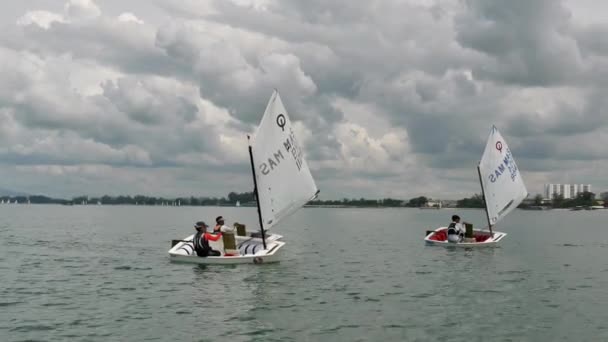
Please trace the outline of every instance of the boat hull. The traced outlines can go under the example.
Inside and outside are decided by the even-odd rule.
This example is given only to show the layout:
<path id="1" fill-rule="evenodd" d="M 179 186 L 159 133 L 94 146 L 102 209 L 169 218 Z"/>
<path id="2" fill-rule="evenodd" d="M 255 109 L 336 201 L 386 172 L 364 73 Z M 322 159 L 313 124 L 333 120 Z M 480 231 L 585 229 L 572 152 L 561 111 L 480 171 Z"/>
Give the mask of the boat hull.
<path id="1" fill-rule="evenodd" d="M 473 230 L 473 234 L 476 241 L 474 242 L 460 242 L 456 243 L 447 241 L 447 227 L 440 227 L 426 235 L 424 240 L 426 245 L 433 246 L 465 248 L 492 247 L 496 246 L 507 234 L 506 233 L 494 231 L 492 235 L 489 231 L 479 230 Z"/>
<path id="2" fill-rule="evenodd" d="M 236 236 L 236 240 L 238 249 L 238 254 L 230 255 L 225 255 L 222 240 L 216 242 L 210 241 L 211 248 L 221 252 L 220 256 L 199 257 L 194 251 L 192 240 L 195 234 L 193 234 L 171 248 L 168 252 L 172 262 L 179 262 L 200 264 L 213 265 L 255 264 L 260 264 L 278 262 L 282 253 L 282 248 L 286 243 L 280 240 L 283 236 L 276 234 L 271 234 L 266 240 L 266 249 L 263 248 L 262 239 L 258 238 Z"/>

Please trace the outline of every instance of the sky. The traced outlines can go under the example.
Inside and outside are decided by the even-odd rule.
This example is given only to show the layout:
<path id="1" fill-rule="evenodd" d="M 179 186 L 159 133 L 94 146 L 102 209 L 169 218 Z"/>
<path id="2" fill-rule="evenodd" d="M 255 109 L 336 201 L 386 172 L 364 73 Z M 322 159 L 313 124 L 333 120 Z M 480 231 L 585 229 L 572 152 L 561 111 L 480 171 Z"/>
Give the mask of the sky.
<path id="1" fill-rule="evenodd" d="M 496 125 L 509 144 L 530 193 L 542 193 L 544 183 L 590 183 L 594 192 L 608 190 L 608 113 L 608 22 L 601 15 L 608 12 L 608 2 L 587 0 L 403 0 L 399 1 L 319 0 L 23 0 L 0 2 L 0 187 L 22 192 L 63 197 L 82 195 L 225 196 L 229 191 L 245 192 L 253 189 L 245 135 L 254 133 L 273 89 L 278 89 L 306 153 L 306 157 L 323 199 L 370 197 L 409 198 L 422 195 L 445 199 L 457 199 L 480 192 L 476 168 L 492 125 Z"/>

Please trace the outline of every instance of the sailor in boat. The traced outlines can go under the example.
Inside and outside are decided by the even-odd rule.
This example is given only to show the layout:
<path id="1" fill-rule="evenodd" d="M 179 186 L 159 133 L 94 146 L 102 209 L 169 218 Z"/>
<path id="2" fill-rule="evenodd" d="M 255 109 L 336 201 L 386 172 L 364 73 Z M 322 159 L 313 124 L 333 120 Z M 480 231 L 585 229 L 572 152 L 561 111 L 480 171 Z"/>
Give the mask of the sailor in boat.
<path id="1" fill-rule="evenodd" d="M 202 221 L 198 221 L 194 226 L 197 231 L 193 239 L 194 249 L 199 257 L 215 256 L 219 256 L 222 254 L 220 252 L 212 249 L 209 244 L 209 240 L 213 241 L 217 241 L 222 237 L 222 233 L 216 234 L 211 234 L 207 232 L 208 225 L 207 225 Z"/>
<path id="2" fill-rule="evenodd" d="M 464 239 L 464 235 L 465 229 L 463 223 L 460 223 L 460 217 L 457 215 L 453 215 L 452 218 L 452 222 L 449 224 L 447 232 L 448 242 L 451 242 L 456 243 L 460 242 Z"/>
<path id="3" fill-rule="evenodd" d="M 234 228 L 229 227 L 225 225 L 225 222 L 223 217 L 219 215 L 216 219 L 216 225 L 213 229 L 213 233 L 234 233 Z"/>

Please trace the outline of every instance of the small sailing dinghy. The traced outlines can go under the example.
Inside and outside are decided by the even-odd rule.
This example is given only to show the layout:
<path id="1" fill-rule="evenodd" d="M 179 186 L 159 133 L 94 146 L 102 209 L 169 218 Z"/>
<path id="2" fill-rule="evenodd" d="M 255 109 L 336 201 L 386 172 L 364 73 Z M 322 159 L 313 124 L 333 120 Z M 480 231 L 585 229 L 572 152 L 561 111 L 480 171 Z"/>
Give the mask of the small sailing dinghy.
<path id="1" fill-rule="evenodd" d="M 224 237 L 216 241 L 209 241 L 211 248 L 220 252 L 221 256 L 198 257 L 194 249 L 193 242 L 194 234 L 182 240 L 177 240 L 169 251 L 171 260 L 204 264 L 222 264 L 265 263 L 279 261 L 279 254 L 285 242 L 281 241 L 282 236 L 277 234 L 268 234 L 268 230 L 315 198 L 319 192 L 310 171 L 284 106 L 276 89 L 270 98 L 263 117 L 254 137 L 253 142 L 249 141 L 249 151 L 260 226 L 260 231 L 249 235 L 239 229 L 236 236 L 228 233 L 223 233 Z"/>
<path id="2" fill-rule="evenodd" d="M 506 142 L 496 127 L 492 126 L 488 140 L 481 160 L 477 168 L 487 217 L 489 230 L 482 230 L 472 229 L 472 225 L 467 225 L 467 232 L 464 241 L 455 243 L 447 241 L 447 227 L 440 227 L 433 231 L 428 232 L 424 240 L 429 245 L 464 247 L 477 247 L 494 246 L 508 234 L 501 232 L 493 231 L 492 227 L 514 209 L 527 197 L 528 193 L 511 151 Z"/>

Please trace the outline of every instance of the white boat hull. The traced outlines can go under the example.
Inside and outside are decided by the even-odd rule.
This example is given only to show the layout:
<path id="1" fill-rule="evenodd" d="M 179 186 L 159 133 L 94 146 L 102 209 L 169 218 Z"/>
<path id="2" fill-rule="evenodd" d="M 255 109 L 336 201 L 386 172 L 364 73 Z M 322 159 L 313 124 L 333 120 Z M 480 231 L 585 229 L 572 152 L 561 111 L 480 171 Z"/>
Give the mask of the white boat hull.
<path id="1" fill-rule="evenodd" d="M 456 243 L 447 241 L 447 227 L 440 227 L 428 234 L 424 240 L 427 245 L 434 246 L 470 248 L 485 247 L 494 247 L 507 235 L 506 233 L 494 231 L 491 235 L 489 231 L 481 230 L 473 230 L 473 234 L 477 242 L 460 242 Z"/>
<path id="2" fill-rule="evenodd" d="M 278 262 L 285 242 L 279 241 L 283 236 L 276 234 L 272 234 L 266 238 L 266 249 L 263 248 L 262 239 L 257 237 L 239 236 L 235 237 L 238 249 L 238 255 L 226 255 L 224 251 L 223 243 L 221 239 L 217 241 L 209 241 L 211 248 L 221 252 L 220 256 L 199 257 L 196 253 L 192 242 L 194 233 L 178 243 L 169 250 L 170 260 L 176 262 L 181 262 L 212 265 L 213 264 L 223 265 L 240 264 L 258 264 Z"/>

